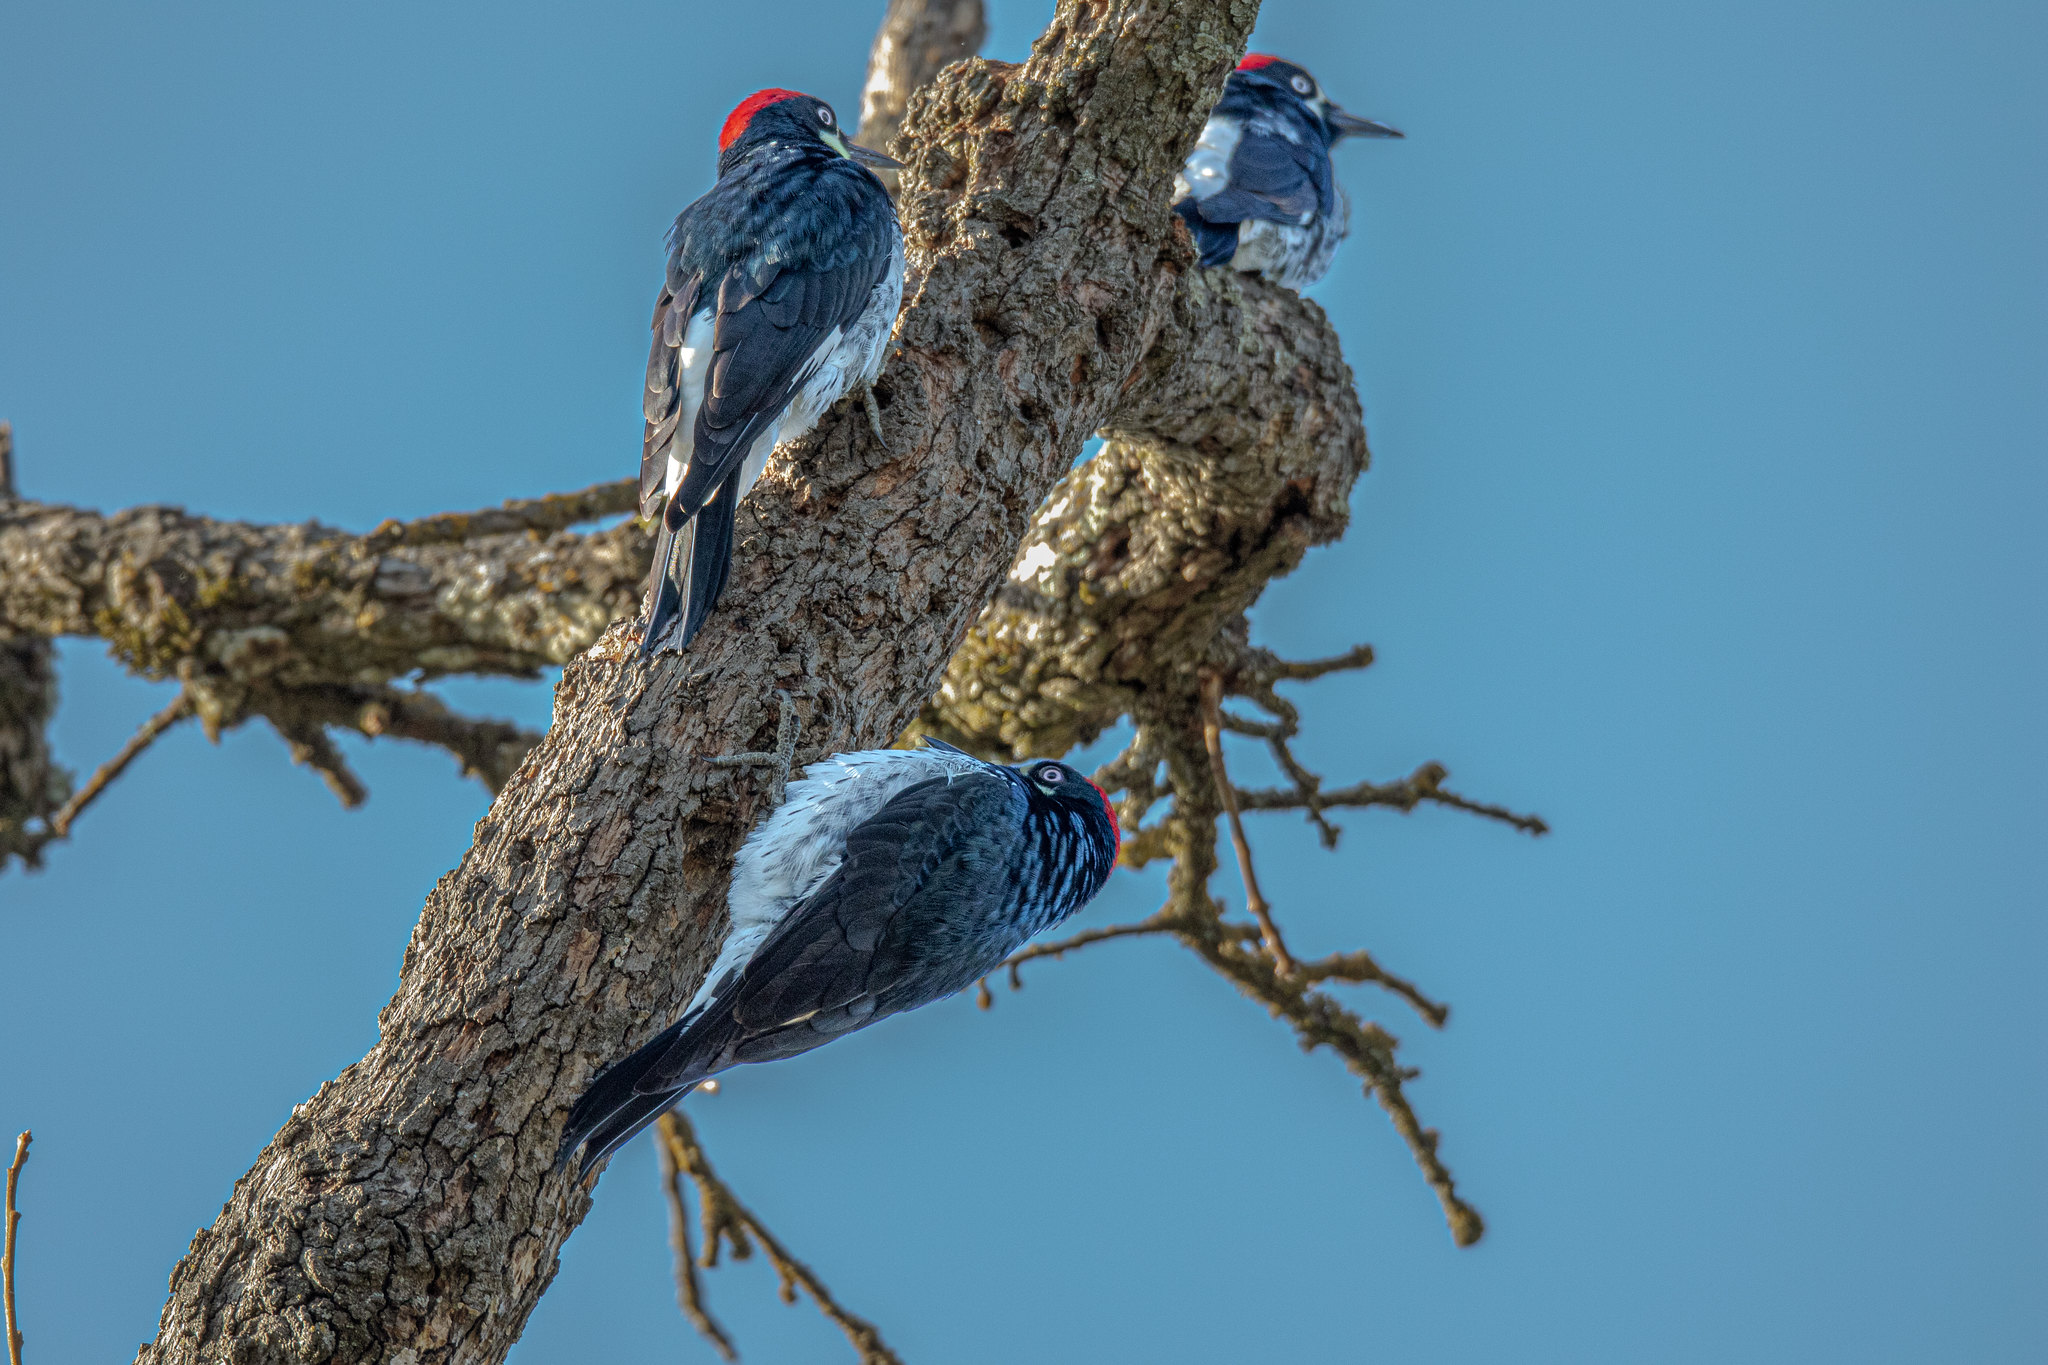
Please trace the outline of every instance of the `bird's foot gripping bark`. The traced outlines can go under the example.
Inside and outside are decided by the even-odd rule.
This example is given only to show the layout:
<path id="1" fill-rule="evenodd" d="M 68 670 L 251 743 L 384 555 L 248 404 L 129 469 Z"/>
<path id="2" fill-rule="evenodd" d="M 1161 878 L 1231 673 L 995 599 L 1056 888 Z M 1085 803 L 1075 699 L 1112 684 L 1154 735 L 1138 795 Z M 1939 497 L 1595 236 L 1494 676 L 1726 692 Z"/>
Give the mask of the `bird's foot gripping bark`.
<path id="1" fill-rule="evenodd" d="M 779 710 L 776 749 L 772 752 L 754 751 L 711 757 L 707 761 L 711 766 L 722 767 L 760 766 L 774 768 L 776 776 L 770 803 L 771 809 L 781 804 L 793 762 L 799 725 L 793 700 L 787 689 L 776 689 Z"/>

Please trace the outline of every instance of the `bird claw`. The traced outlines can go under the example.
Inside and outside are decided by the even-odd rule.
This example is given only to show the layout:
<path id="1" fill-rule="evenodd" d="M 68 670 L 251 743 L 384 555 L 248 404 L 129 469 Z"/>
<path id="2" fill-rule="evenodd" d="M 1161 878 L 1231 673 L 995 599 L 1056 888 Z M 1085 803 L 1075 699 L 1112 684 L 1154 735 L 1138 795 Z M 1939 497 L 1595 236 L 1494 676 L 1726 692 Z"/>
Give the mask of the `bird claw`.
<path id="1" fill-rule="evenodd" d="M 778 688 L 776 692 L 779 708 L 776 749 L 772 752 L 752 751 L 729 755 L 711 757 L 706 761 L 714 767 L 772 767 L 776 773 L 770 806 L 781 806 L 793 761 L 798 730 L 797 715 L 792 697 L 787 690 Z"/>
<path id="2" fill-rule="evenodd" d="M 882 432 L 880 412 L 871 384 L 862 384 L 861 389 L 861 398 L 870 428 L 877 442 L 887 452 L 890 448 Z"/>

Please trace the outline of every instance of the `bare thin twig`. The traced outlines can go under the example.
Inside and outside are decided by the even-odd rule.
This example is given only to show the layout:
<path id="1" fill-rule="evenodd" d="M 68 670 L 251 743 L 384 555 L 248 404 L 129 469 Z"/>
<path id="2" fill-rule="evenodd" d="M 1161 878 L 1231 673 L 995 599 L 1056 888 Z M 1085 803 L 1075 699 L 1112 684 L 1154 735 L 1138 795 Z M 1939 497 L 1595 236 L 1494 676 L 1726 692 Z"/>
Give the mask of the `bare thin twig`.
<path id="1" fill-rule="evenodd" d="M 1203 676 L 1201 696 L 1204 738 L 1217 795 L 1227 818 L 1250 913 L 1258 923 L 1265 946 L 1282 976 L 1292 976 L 1297 966 L 1287 950 L 1257 882 L 1250 847 L 1243 828 L 1236 793 L 1227 774 L 1221 743 L 1221 675 L 1211 671 Z"/>
<path id="2" fill-rule="evenodd" d="M 579 491 L 506 501 L 501 506 L 467 513 L 442 513 L 408 522 L 387 519 L 363 538 L 362 546 L 366 553 L 379 553 L 393 548 L 464 542 L 484 536 L 522 532 L 543 535 L 589 521 L 637 510 L 638 487 L 633 479 L 598 484 Z"/>
<path id="3" fill-rule="evenodd" d="M 1440 1028 L 1446 1023 L 1450 1011 L 1449 1006 L 1431 999 L 1410 981 L 1385 971 L 1367 950 L 1358 950 L 1348 953 L 1337 953 L 1301 965 L 1300 978 L 1305 984 L 1328 980 L 1376 984 L 1405 1000 L 1431 1025 Z"/>
<path id="4" fill-rule="evenodd" d="M 294 762 L 312 768 L 346 808 L 356 808 L 368 799 L 368 789 L 347 762 L 324 728 L 317 725 L 299 725 L 273 717 L 267 717 L 287 745 Z"/>
<path id="5" fill-rule="evenodd" d="M 1030 945 L 1009 957 L 1002 965 L 1007 971 L 1011 990 L 1020 990 L 1023 985 L 1019 969 L 1026 961 L 1044 958 L 1059 959 L 1067 953 L 1093 944 L 1116 939 L 1173 932 L 1175 921 L 1170 911 L 1164 909 L 1141 921 L 1081 931 L 1067 938 L 1051 942 Z M 1255 930 L 1246 929 L 1247 935 L 1256 934 Z"/>
<path id="6" fill-rule="evenodd" d="M 1417 1073 L 1395 1061 L 1398 1040 L 1378 1025 L 1362 1019 L 1325 994 L 1279 974 L 1269 959 L 1223 939 L 1198 933 L 1182 933 L 1179 938 L 1246 994 L 1292 1026 L 1304 1049 L 1330 1047 L 1384 1109 L 1441 1204 L 1455 1243 L 1467 1247 L 1482 1238 L 1485 1224 L 1478 1212 L 1458 1195 L 1451 1172 L 1437 1154 L 1438 1134 L 1422 1126 L 1404 1093 L 1403 1085 Z"/>
<path id="7" fill-rule="evenodd" d="M 1382 784 L 1362 782 L 1343 788 L 1315 793 L 1314 800 L 1322 808 L 1345 807 L 1358 808 L 1380 806 L 1408 812 L 1423 803 L 1443 805 L 1504 823 L 1535 837 L 1549 833 L 1549 826 L 1540 816 L 1519 813 L 1502 806 L 1475 801 L 1442 787 L 1449 773 L 1442 765 L 1433 762 L 1422 765 L 1404 780 Z M 1240 791 L 1236 794 L 1244 810 L 1280 810 L 1305 808 L 1309 801 L 1300 790 L 1257 789 Z"/>
<path id="8" fill-rule="evenodd" d="M 9 1361 L 9 1365 L 21 1365 L 23 1337 L 17 1326 L 15 1298 L 15 1273 L 16 1229 L 20 1216 L 17 1207 L 17 1185 L 32 1139 L 32 1132 L 24 1131 L 18 1135 L 13 1161 L 7 1171 L 5 1186 L 5 1218 L 4 1249 L 0 1249 L 0 1299 L 4 1299 L 4 1311 Z"/>
<path id="9" fill-rule="evenodd" d="M 116 754 L 98 768 L 87 781 L 49 820 L 49 836 L 58 839 L 68 837 L 71 825 L 87 806 L 97 797 L 146 749 L 167 730 L 194 713 L 189 693 L 182 690 L 176 698 L 144 723 Z"/>
<path id="10" fill-rule="evenodd" d="M 785 1303 L 795 1304 L 799 1288 L 810 1295 L 825 1316 L 838 1326 L 859 1353 L 862 1365 L 903 1365 L 900 1359 L 883 1341 L 875 1326 L 841 1306 L 807 1266 L 795 1259 L 713 1171 L 692 1126 L 678 1109 L 672 1109 L 657 1122 L 658 1140 L 665 1150 L 665 1162 L 691 1178 L 698 1191 L 705 1244 L 699 1264 L 708 1269 L 718 1264 L 721 1241 L 730 1245 L 735 1260 L 751 1257 L 753 1241 L 760 1242 L 779 1278 L 779 1293 Z M 679 1190 L 670 1203 L 672 1212 L 676 1209 Z"/>
<path id="11" fill-rule="evenodd" d="M 1316 660 L 1292 661 L 1274 659 L 1266 675 L 1271 680 L 1314 680 L 1334 672 L 1359 670 L 1371 666 L 1375 660 L 1375 651 L 1370 644 L 1359 644 L 1339 655 Z"/>
<path id="12" fill-rule="evenodd" d="M 669 1207 L 671 1240 L 679 1307 L 698 1332 L 707 1339 L 726 1361 L 736 1361 L 739 1355 L 728 1334 L 709 1312 L 704 1300 L 694 1252 L 690 1244 L 689 1223 L 682 1183 L 684 1172 L 676 1157 L 675 1146 L 664 1133 L 656 1145 L 664 1193 Z"/>

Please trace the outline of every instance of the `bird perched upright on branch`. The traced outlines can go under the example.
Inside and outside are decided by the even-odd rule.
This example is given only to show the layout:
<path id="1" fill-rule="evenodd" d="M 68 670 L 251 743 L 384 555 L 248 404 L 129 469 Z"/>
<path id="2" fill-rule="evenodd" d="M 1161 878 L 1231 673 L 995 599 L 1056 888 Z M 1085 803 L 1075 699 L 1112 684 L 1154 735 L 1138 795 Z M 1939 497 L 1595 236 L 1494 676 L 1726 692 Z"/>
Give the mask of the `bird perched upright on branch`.
<path id="1" fill-rule="evenodd" d="M 1174 207 L 1193 232 L 1201 266 L 1227 266 L 1296 290 L 1321 279 L 1349 226 L 1349 204 L 1334 180 L 1329 149 L 1346 136 L 1403 137 L 1391 126 L 1351 115 L 1328 100 L 1313 77 L 1299 66 L 1262 54 L 1248 54 L 1226 80 L 1224 91 L 1174 185 Z"/>
<path id="2" fill-rule="evenodd" d="M 563 1167 L 582 1148 L 579 1178 L 698 1084 L 730 1066 L 792 1057 L 886 1017 L 950 996 L 991 972 L 1033 936 L 1062 922 L 1097 895 L 1117 859 L 1121 835 L 1106 795 L 1073 767 L 1047 759 L 1010 767 L 980 761 L 950 746 L 929 742 L 924 749 L 845 753 L 813 765 L 737 854 L 729 897 L 730 927 L 718 957 L 680 1020 L 599 1077 L 571 1110 L 557 1163 Z"/>
<path id="3" fill-rule="evenodd" d="M 846 141 L 829 104 L 798 92 L 768 88 L 742 101 L 722 126 L 717 184 L 682 212 L 671 231 L 666 279 L 654 310 L 644 405 L 646 422 L 641 475 L 641 514 L 660 517 L 640 654 L 688 646 L 724 589 L 730 562 L 736 504 L 759 476 L 776 442 L 802 435 L 849 390 L 861 389 L 879 439 L 879 419 L 867 387 L 879 372 L 902 294 L 903 250 L 900 228 L 887 191 L 866 166 L 897 166 L 896 160 Z"/>

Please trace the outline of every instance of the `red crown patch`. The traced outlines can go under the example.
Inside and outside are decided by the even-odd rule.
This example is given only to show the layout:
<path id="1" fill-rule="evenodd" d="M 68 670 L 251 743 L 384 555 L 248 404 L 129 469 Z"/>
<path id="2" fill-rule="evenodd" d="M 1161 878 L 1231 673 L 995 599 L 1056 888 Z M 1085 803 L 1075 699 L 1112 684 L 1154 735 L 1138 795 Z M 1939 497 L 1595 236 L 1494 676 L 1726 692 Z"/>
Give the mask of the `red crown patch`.
<path id="1" fill-rule="evenodd" d="M 719 140 L 719 146 L 721 153 L 742 135 L 756 113 L 767 106 L 795 98 L 804 98 L 800 92 L 777 88 L 768 88 L 750 95 L 735 108 L 723 125 Z"/>

